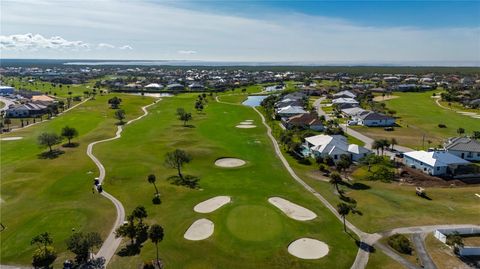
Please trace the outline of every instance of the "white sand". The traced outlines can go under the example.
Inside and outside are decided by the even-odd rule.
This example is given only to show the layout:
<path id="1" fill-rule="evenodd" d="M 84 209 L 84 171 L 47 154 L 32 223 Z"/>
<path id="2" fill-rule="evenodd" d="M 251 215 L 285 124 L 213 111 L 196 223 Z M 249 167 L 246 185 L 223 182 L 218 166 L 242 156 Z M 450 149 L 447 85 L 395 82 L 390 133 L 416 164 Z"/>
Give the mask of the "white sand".
<path id="1" fill-rule="evenodd" d="M 254 128 L 257 126 L 253 125 L 243 125 L 239 124 L 241 125 L 237 125 L 236 128 L 242 128 L 246 129 L 250 128 Z"/>
<path id="2" fill-rule="evenodd" d="M 245 122 L 253 122 L 253 120 L 252 120 L 248 119 L 250 120 L 245 120 Z"/>
<path id="3" fill-rule="evenodd" d="M 285 199 L 278 197 L 272 197 L 267 200 L 276 207 L 278 208 L 289 217 L 296 220 L 303 221 L 311 220 L 317 217 L 315 213 L 310 210 L 298 205 L 291 202 Z"/>
<path id="4" fill-rule="evenodd" d="M 292 255 L 299 258 L 304 259 L 318 259 L 323 257 L 327 255 L 329 251 L 328 245 L 321 241 L 309 238 L 301 238 L 291 243 L 288 247 L 288 252 Z"/>
<path id="5" fill-rule="evenodd" d="M 225 167 L 229 168 L 242 166 L 246 164 L 247 163 L 243 160 L 236 158 L 222 158 L 215 161 L 215 165 L 221 167 Z"/>
<path id="6" fill-rule="evenodd" d="M 211 221 L 207 219 L 203 218 L 203 219 L 196 220 L 187 230 L 184 235 L 184 238 L 188 240 L 196 241 L 203 240 L 209 237 L 213 234 L 214 228 L 214 223 Z"/>
<path id="7" fill-rule="evenodd" d="M 231 197 L 229 196 L 218 196 L 211 198 L 202 202 L 198 204 L 194 207 L 194 211 L 200 213 L 210 213 L 218 209 L 231 201 Z"/>
<path id="8" fill-rule="evenodd" d="M 23 139 L 23 137 L 4 137 L 6 138 L 1 138 L 0 140 L 4 141 L 8 141 L 19 140 Z"/>
<path id="9" fill-rule="evenodd" d="M 249 121 L 244 121 L 239 123 L 241 125 L 250 125 L 253 123 Z"/>

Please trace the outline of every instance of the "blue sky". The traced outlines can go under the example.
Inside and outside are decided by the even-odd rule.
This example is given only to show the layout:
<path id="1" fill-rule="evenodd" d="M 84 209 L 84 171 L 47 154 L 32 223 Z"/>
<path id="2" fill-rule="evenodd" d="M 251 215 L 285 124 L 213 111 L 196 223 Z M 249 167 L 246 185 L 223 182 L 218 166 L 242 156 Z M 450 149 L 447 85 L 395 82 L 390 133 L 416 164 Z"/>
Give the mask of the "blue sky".
<path id="1" fill-rule="evenodd" d="M 1 27 L 0 44 L 3 58 L 41 58 L 179 60 L 300 62 L 362 64 L 399 64 L 407 62 L 412 64 L 465 65 L 480 65 L 480 1 L 247 1 L 224 1 L 90 0 L 77 1 L 61 0 L 1 0 Z"/>
<path id="2" fill-rule="evenodd" d="M 389 0 L 381 1 L 366 1 L 362 0 L 352 1 L 268 1 L 261 0 L 253 1 L 222 1 L 204 0 L 202 1 L 167 1 L 166 3 L 181 7 L 193 9 L 212 10 L 220 11 L 224 13 L 237 14 L 243 16 L 260 17 L 264 14 L 286 13 L 295 12 L 318 16 L 336 17 L 346 19 L 359 24 L 373 26 L 406 26 L 429 27 L 447 27 L 478 26 L 480 19 L 480 1 L 393 1 Z M 166 1 L 153 1 L 151 2 L 164 3 Z"/>

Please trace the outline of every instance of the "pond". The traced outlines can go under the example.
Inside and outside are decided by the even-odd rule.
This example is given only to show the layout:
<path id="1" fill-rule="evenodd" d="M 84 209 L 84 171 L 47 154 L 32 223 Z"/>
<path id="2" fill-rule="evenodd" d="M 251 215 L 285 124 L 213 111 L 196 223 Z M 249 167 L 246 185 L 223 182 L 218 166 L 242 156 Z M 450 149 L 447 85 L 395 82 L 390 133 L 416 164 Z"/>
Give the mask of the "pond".
<path id="1" fill-rule="evenodd" d="M 260 106 L 260 104 L 264 99 L 268 97 L 268 95 L 256 95 L 254 96 L 248 96 L 247 100 L 242 103 L 244 105 L 253 107 Z"/>

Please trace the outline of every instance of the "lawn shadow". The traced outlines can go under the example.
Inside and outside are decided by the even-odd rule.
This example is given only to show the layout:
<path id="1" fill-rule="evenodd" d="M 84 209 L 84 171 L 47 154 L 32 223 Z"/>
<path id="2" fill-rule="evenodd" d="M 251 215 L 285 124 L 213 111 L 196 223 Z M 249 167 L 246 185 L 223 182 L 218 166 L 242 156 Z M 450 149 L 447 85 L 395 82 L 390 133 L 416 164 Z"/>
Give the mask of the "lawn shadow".
<path id="1" fill-rule="evenodd" d="M 182 178 L 177 175 L 175 175 L 167 178 L 167 181 L 169 181 L 173 184 L 175 185 L 184 186 L 193 189 L 195 189 L 199 187 L 198 180 L 199 182 L 200 178 L 195 176 L 190 175 L 186 175 Z"/>
<path id="2" fill-rule="evenodd" d="M 371 253 L 375 253 L 376 250 L 374 246 L 368 244 L 357 239 L 355 239 L 355 244 L 356 242 L 357 247 L 367 252 Z M 352 238 L 353 238 L 353 236 L 349 234 Z"/>
<path id="3" fill-rule="evenodd" d="M 58 149 L 56 149 L 51 151 L 45 152 L 43 152 L 37 155 L 39 159 L 54 159 L 65 153 L 66 152 Z"/>
<path id="4" fill-rule="evenodd" d="M 340 184 L 354 190 L 364 190 L 371 189 L 371 187 L 370 186 L 363 183 L 356 182 L 352 184 L 348 182 L 344 181 L 343 180 Z"/>
<path id="5" fill-rule="evenodd" d="M 122 121 L 120 122 L 116 122 L 115 125 L 118 126 L 122 126 L 126 124 L 127 123 Z"/>
<path id="6" fill-rule="evenodd" d="M 80 144 L 76 142 L 72 142 L 74 143 L 67 143 L 62 145 L 62 147 L 69 148 L 74 148 L 79 146 Z"/>
<path id="7" fill-rule="evenodd" d="M 122 257 L 130 256 L 134 256 L 139 254 L 141 250 L 141 245 L 135 244 L 129 244 L 127 245 L 118 251 L 117 255 L 121 256 Z"/>

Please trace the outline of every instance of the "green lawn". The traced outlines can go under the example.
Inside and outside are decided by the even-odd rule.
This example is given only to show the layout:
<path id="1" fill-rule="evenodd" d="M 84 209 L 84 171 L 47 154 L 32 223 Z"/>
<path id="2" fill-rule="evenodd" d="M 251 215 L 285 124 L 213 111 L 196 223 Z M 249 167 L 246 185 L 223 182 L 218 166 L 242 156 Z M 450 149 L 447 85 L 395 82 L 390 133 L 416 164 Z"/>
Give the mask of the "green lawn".
<path id="1" fill-rule="evenodd" d="M 43 93 L 48 92 L 50 96 L 56 94 L 57 97 L 61 98 L 65 98 L 69 97 L 69 92 L 73 92 L 71 96 L 83 96 L 85 91 L 92 91 L 94 85 L 94 81 L 84 84 L 74 84 L 70 85 L 64 84 L 58 84 L 58 86 L 54 86 L 50 83 L 37 80 L 32 83 L 28 82 L 28 78 L 21 78 L 8 77 L 5 81 L 6 85 L 12 85 L 17 89 L 25 89 L 38 91 Z M 99 91 L 96 92 L 99 93 Z"/>
<path id="2" fill-rule="evenodd" d="M 113 116 L 114 111 L 108 108 L 107 102 L 108 96 L 98 96 L 96 100 L 90 101 L 52 120 L 18 131 L 2 135 L 1 137 L 20 136 L 23 140 L 9 141 L 1 141 L 1 216 L 2 224 L 6 226 L 6 230 L 1 233 L 1 240 L 0 251 L 2 264 L 30 264 L 34 247 L 29 245 L 32 237 L 46 231 L 51 233 L 55 242 L 55 247 L 60 254 L 56 264 L 59 266 L 68 256 L 66 252 L 65 240 L 71 233 L 73 227 L 77 231 L 98 231 L 104 239 L 111 228 L 111 223 L 115 216 L 115 210 L 111 203 L 98 195 L 93 195 L 91 189 L 93 177 L 97 175 L 97 168 L 85 153 L 89 142 L 113 136 L 116 128 Z M 50 160 L 38 159 L 37 154 L 44 152 L 36 145 L 36 137 L 41 133 L 47 131 L 59 132 L 66 125 L 75 127 L 81 136 L 73 141 L 81 143 L 78 148 L 64 148 L 65 153 L 56 159 Z M 141 114 L 140 106 L 150 103 L 153 99 L 123 95 L 121 108 L 126 111 L 128 120 Z"/>
<path id="3" fill-rule="evenodd" d="M 357 130 L 375 139 L 382 138 L 396 138 L 399 144 L 413 148 L 421 148 L 423 143 L 423 136 L 425 136 L 425 147 L 429 146 L 433 147 L 443 143 L 444 139 L 457 135 L 456 130 L 461 127 L 465 129 L 466 134 L 470 134 L 474 131 L 480 130 L 480 119 L 476 119 L 456 113 L 454 111 L 442 108 L 436 105 L 434 98 L 431 98 L 433 91 L 414 93 L 410 92 L 406 93 L 394 93 L 400 97 L 398 98 L 385 101 L 387 108 L 396 110 L 397 122 L 401 127 L 395 127 L 395 131 L 386 131 L 382 128 L 364 127 L 353 127 Z M 439 123 L 445 124 L 448 128 L 438 128 Z M 432 142 L 429 145 L 428 141 Z"/>
<path id="4" fill-rule="evenodd" d="M 296 183 L 288 174 L 274 154 L 271 143 L 267 137 L 265 128 L 261 125 L 259 116 L 249 107 L 209 102 L 204 114 L 193 113 L 193 128 L 184 128 L 174 115 L 177 107 L 191 107 L 194 101 L 193 95 L 182 95 L 172 98 L 166 98 L 151 109 L 150 115 L 126 129 L 121 139 L 99 145 L 96 152 L 107 168 L 106 188 L 123 202 L 128 212 L 139 204 L 145 205 L 149 214 L 148 222 L 161 224 L 166 230 L 165 240 L 159 245 L 160 255 L 168 268 L 298 268 L 349 268 L 355 258 L 356 246 L 353 240 L 342 232 L 341 223 L 317 200 Z M 193 156 L 192 162 L 185 167 L 185 173 L 201 177 L 200 190 L 192 190 L 172 185 L 166 181 L 167 177 L 175 174 L 174 170 L 166 168 L 163 163 L 165 153 L 176 148 L 184 149 Z M 317 238 L 329 244 L 330 252 L 326 258 L 310 261 L 297 259 L 287 253 L 288 243 L 302 236 Z M 301 222 L 290 219 L 268 203 L 267 198 L 279 195 L 317 212 L 319 217 L 312 221 Z M 183 239 L 183 234 L 192 222 L 205 216 L 216 224 L 213 236 L 204 241 L 194 242 Z M 111 268 L 137 268 L 142 261 L 154 258 L 154 246 L 148 242 L 143 248 L 140 256 L 130 257 L 114 257 Z M 210 214 L 195 213 L 192 208 L 198 203 L 216 195 L 230 195 L 233 202 Z M 217 168 L 213 164 L 216 159 L 223 156 L 237 157 L 248 161 L 245 167 L 233 169 Z M 146 175 L 156 173 L 163 203 L 157 207 L 151 201 L 154 189 L 146 180 Z M 258 127 L 254 129 L 235 129 L 235 125 L 247 119 L 253 119 Z"/>
<path id="5" fill-rule="evenodd" d="M 4 103 L 0 101 L 0 109 L 4 107 L 5 107 L 5 103 Z"/>

